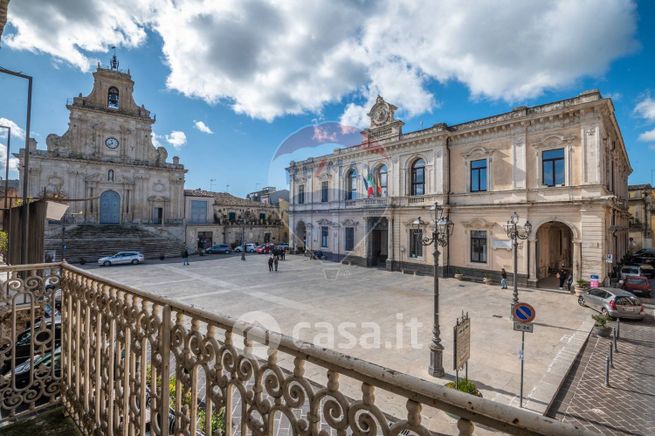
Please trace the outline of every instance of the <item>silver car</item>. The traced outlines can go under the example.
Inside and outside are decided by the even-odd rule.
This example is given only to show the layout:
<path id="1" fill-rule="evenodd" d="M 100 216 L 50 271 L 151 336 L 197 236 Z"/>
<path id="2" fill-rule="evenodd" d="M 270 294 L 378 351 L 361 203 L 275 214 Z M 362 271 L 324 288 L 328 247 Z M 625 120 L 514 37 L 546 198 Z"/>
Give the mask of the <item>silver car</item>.
<path id="1" fill-rule="evenodd" d="M 587 306 L 611 317 L 617 318 L 638 319 L 643 319 L 644 315 L 644 309 L 640 300 L 633 294 L 627 291 L 621 289 L 605 287 L 593 288 L 586 292 L 578 298 L 578 303 L 583 306 Z"/>
<path id="2" fill-rule="evenodd" d="M 138 264 L 144 262 L 144 256 L 140 252 L 134 251 L 126 251 L 122 252 L 119 252 L 111 256 L 103 257 L 98 260 L 98 264 L 102 266 L 109 266 L 121 264 Z"/>

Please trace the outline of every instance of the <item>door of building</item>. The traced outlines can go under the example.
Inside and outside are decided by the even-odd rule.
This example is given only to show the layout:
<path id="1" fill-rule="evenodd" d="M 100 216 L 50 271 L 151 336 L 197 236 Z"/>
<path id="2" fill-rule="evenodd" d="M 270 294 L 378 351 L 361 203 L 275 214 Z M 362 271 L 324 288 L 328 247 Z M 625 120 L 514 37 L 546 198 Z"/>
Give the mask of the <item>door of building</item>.
<path id="1" fill-rule="evenodd" d="M 152 210 L 152 223 L 155 224 L 162 224 L 163 220 L 163 208 L 159 207 L 153 207 Z"/>
<path id="2" fill-rule="evenodd" d="M 100 197 L 100 218 L 99 220 L 100 224 L 120 224 L 120 196 L 116 191 L 109 190 L 102 193 Z"/>

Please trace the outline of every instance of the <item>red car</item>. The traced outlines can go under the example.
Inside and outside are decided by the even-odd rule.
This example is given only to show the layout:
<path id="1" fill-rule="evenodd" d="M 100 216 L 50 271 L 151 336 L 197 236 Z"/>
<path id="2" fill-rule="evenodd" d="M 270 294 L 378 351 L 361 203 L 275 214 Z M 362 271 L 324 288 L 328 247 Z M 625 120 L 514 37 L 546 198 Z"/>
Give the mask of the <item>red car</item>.
<path id="1" fill-rule="evenodd" d="M 622 289 L 626 290 L 635 294 L 643 295 L 644 297 L 649 298 L 652 291 L 649 279 L 644 276 L 627 276 L 623 281 L 622 285 Z"/>
<path id="2" fill-rule="evenodd" d="M 261 254 L 266 254 L 270 253 L 272 248 L 269 246 L 265 245 L 261 245 L 257 247 L 256 246 L 255 252 Z"/>

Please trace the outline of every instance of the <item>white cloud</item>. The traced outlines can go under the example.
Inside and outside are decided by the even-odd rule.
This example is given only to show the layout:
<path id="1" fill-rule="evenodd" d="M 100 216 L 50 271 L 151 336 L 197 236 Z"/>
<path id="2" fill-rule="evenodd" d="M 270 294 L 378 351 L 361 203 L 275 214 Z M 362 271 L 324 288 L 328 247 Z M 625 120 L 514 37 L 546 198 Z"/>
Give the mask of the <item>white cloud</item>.
<path id="1" fill-rule="evenodd" d="M 634 113 L 647 120 L 651 121 L 655 121 L 655 100 L 649 96 L 644 97 L 636 106 L 634 110 Z"/>
<path id="2" fill-rule="evenodd" d="M 166 141 L 170 144 L 175 148 L 178 149 L 185 145 L 187 140 L 186 135 L 183 131 L 172 131 L 171 133 L 165 136 Z"/>
<path id="3" fill-rule="evenodd" d="M 25 131 L 13 121 L 9 119 L 0 117 L 0 126 L 10 127 L 12 139 L 15 141 L 16 139 L 23 140 L 25 139 Z M 1 176 L 4 177 L 4 170 L 7 160 L 7 129 L 0 128 L 0 165 L 2 169 L 0 172 Z M 13 172 L 17 170 L 18 166 L 18 159 L 14 157 L 9 157 L 9 169 Z M 14 142 L 13 147 L 14 153 L 19 147 L 25 144 Z M 15 173 L 12 177 L 16 177 Z"/>
<path id="4" fill-rule="evenodd" d="M 638 137 L 639 140 L 644 142 L 655 141 L 655 129 L 652 129 L 652 130 L 644 132 Z"/>
<path id="5" fill-rule="evenodd" d="M 538 2 L 518 2 L 511 0 L 463 0 L 372 2 L 235 0 L 219 2 L 211 0 L 147 0 L 106 2 L 101 0 L 59 0 L 55 5 L 36 0 L 11 1 L 9 19 L 17 32 L 5 38 L 10 48 L 45 52 L 85 70 L 92 64 L 87 52 L 105 52 L 110 45 L 133 47 L 144 43 L 146 27 L 161 35 L 164 57 L 170 70 L 166 86 L 185 95 L 214 103 L 222 101 L 239 113 L 268 120 L 282 115 L 321 111 L 325 105 L 355 96 L 364 105 L 348 104 L 341 121 L 360 126 L 367 121 L 363 115 L 378 93 L 397 106 L 409 117 L 433 109 L 436 100 L 427 87 L 429 81 L 458 81 L 468 87 L 473 97 L 515 101 L 540 96 L 545 90 L 569 86 L 581 77 L 602 75 L 613 61 L 635 49 L 636 7 L 632 0 L 554 0 Z"/>
<path id="6" fill-rule="evenodd" d="M 0 117 L 0 126 L 5 126 L 11 128 L 12 138 L 17 138 L 21 140 L 25 140 L 25 130 L 19 126 L 13 121 L 4 117 Z M 0 128 L 0 137 L 6 137 L 7 133 L 7 129 Z"/>
<path id="7" fill-rule="evenodd" d="M 195 121 L 194 119 L 194 127 L 201 132 L 208 134 L 213 134 L 214 132 L 202 121 Z"/>

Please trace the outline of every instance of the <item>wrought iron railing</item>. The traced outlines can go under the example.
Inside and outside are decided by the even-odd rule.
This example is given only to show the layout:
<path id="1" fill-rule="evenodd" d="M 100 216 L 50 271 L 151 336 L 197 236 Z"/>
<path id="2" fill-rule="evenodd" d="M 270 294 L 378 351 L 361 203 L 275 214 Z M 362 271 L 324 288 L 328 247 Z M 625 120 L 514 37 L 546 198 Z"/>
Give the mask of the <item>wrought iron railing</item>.
<path id="1" fill-rule="evenodd" d="M 5 274 L 0 302 L 7 311 L 12 329 L 2 342 L 9 347 L 0 351 L 0 358 L 13 360 L 19 309 L 29 310 L 31 326 L 36 326 L 40 305 L 56 304 L 61 294 L 61 343 L 57 344 L 54 331 L 31 344 L 30 356 L 42 355 L 57 349 L 61 356 L 61 367 L 32 362 L 34 377 L 27 379 L 27 389 L 19 388 L 11 383 L 17 376 L 14 364 L 0 385 L 0 404 L 10 412 L 1 416 L 11 418 L 59 402 L 59 386 L 64 407 L 85 434 L 170 435 L 247 434 L 264 435 L 279 434 L 318 435 L 337 434 L 432 435 L 434 423 L 449 419 L 438 410 L 456 417 L 459 435 L 473 434 L 475 423 L 512 434 L 579 435 L 585 431 L 537 414 L 466 394 L 349 356 L 224 316 L 205 312 L 98 276 L 66 264 L 45 264 L 20 267 L 0 267 L 0 274 Z M 401 414 L 390 405 L 400 403 L 404 406 Z"/>

